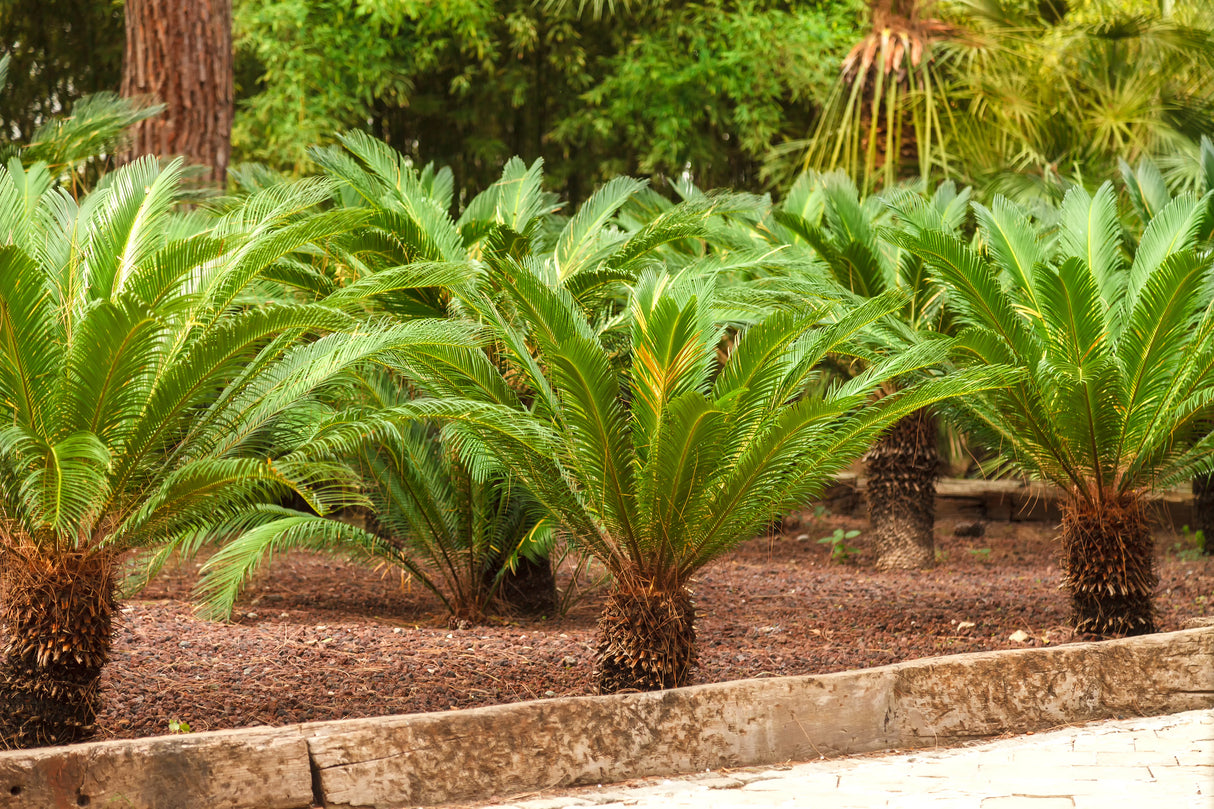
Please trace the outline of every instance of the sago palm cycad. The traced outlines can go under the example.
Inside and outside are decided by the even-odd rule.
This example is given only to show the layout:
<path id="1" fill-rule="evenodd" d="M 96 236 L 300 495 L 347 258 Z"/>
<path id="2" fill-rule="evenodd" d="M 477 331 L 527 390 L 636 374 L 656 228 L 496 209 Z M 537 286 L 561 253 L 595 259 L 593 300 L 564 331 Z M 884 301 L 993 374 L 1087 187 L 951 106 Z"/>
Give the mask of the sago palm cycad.
<path id="1" fill-rule="evenodd" d="M 573 541 L 604 564 L 614 581 L 599 623 L 597 678 L 600 691 L 651 690 L 688 684 L 696 661 L 695 612 L 688 585 L 696 572 L 787 509 L 803 503 L 864 451 L 879 432 L 900 418 L 946 396 L 982 389 L 1001 376 L 997 368 L 933 379 L 870 403 L 870 394 L 881 382 L 939 363 L 948 341 L 917 346 L 819 394 L 807 393 L 818 364 L 828 352 L 842 351 L 859 331 L 902 305 L 897 292 L 876 298 L 822 326 L 822 310 L 780 311 L 747 328 L 722 364 L 718 354 L 719 336 L 711 282 L 677 281 L 654 270 L 641 274 L 627 302 L 630 343 L 626 365 L 617 367 L 570 294 L 548 286 L 522 265 L 500 264 L 497 282 L 517 316 L 508 320 L 485 309 L 517 373 L 523 375 L 536 398 L 529 409 L 469 398 L 414 403 L 415 411 L 450 420 L 450 436 L 491 454 L 523 483 Z"/>
<path id="2" fill-rule="evenodd" d="M 776 251 L 743 249 L 722 257 L 710 253 L 724 217 L 757 208 L 761 201 L 748 195 L 708 194 L 687 188 L 680 203 L 668 201 L 648 189 L 645 182 L 622 176 L 609 181 L 567 216 L 558 215 L 556 197 L 543 190 L 542 162 L 528 166 L 515 157 L 504 166 L 501 180 L 472 199 L 457 218 L 451 216 L 451 172 L 427 167 L 419 171 L 391 147 L 360 132 L 341 136 L 341 147 L 314 150 L 315 161 L 339 184 L 336 200 L 340 206 L 366 212 L 369 224 L 342 241 L 347 254 L 329 267 L 356 280 L 356 285 L 378 288 L 374 303 L 379 311 L 399 319 L 439 311 L 479 318 L 478 305 L 462 302 L 474 288 L 489 302 L 509 297 L 496 285 L 494 268 L 503 261 L 524 264 L 545 285 L 571 294 L 618 365 L 627 361 L 626 288 L 645 268 L 658 263 L 691 274 L 725 272 L 750 265 Z M 444 597 L 460 617 L 475 617 L 488 592 L 470 581 L 473 558 L 488 561 L 478 551 L 488 549 L 467 531 L 451 531 L 441 524 L 388 519 L 381 513 L 380 528 L 398 528 L 396 538 L 434 563 L 420 574 L 445 580 Z M 539 544 L 530 540 L 520 548 L 504 535 L 488 543 L 501 553 L 489 584 L 503 571 L 501 593 L 513 607 L 551 615 L 556 595 L 552 569 Z M 465 474 L 452 467 L 415 480 L 408 492 L 398 488 L 393 496 L 386 484 L 404 481 L 402 468 L 390 462 L 368 486 L 369 495 L 399 518 L 408 499 L 426 499 Z M 524 374 L 508 373 L 510 387 L 492 394 L 495 402 L 516 406 L 535 397 Z M 434 365 L 413 376 L 415 389 L 440 397 L 454 393 L 440 386 L 446 371 Z M 383 447 L 365 450 L 382 461 L 409 455 L 402 435 L 386 434 Z M 238 577 L 240 551 L 236 545 L 216 559 L 215 580 Z M 464 499 L 451 520 L 468 527 L 491 515 Z M 482 480 L 473 485 L 496 490 L 512 504 L 525 494 L 522 487 Z M 490 342 L 485 354 L 505 372 L 507 352 Z M 416 288 L 422 278 L 441 279 L 442 287 Z M 395 559 L 399 549 L 386 544 L 378 549 Z M 458 577 L 440 571 L 456 572 L 448 561 L 460 558 Z M 381 387 L 380 405 L 393 394 Z M 509 303 L 501 312 L 513 313 Z"/>
<path id="3" fill-rule="evenodd" d="M 373 553 L 395 563 L 406 554 L 423 584 L 438 595 L 450 612 L 449 622 L 456 627 L 482 623 L 503 582 L 510 581 L 514 588 L 505 600 L 518 609 L 539 615 L 551 615 L 556 607 L 555 584 L 550 573 L 548 535 L 529 500 L 501 469 L 472 470 L 429 425 L 415 425 L 365 451 L 364 466 L 373 485 L 367 488 L 381 536 L 396 539 L 396 545 L 382 540 L 373 546 Z M 510 573 L 528 565 L 542 572 L 530 574 L 538 583 L 524 577 L 509 578 Z"/>
<path id="4" fill-rule="evenodd" d="M 455 626 L 483 623 L 493 600 L 512 572 L 529 565 L 548 571 L 549 534 L 526 495 L 500 468 L 469 462 L 432 425 L 417 423 L 384 427 L 376 413 L 406 405 L 412 396 L 396 375 L 369 368 L 348 375 L 343 386 L 349 405 L 316 430 L 321 440 L 334 429 L 349 431 L 351 418 L 361 413 L 379 427 L 352 439 L 349 460 L 360 476 L 360 486 L 374 517 L 361 525 L 303 511 L 277 507 L 244 516 L 237 527 L 247 528 L 207 560 L 196 592 L 210 616 L 228 618 L 244 584 L 275 555 L 296 548 L 342 553 L 398 569 L 436 596 L 449 612 L 449 622 Z M 552 614 L 556 606 L 555 584 L 550 572 L 539 588 L 526 589 L 529 580 L 516 581 L 511 605 L 536 614 Z M 494 378 L 493 397 L 518 402 L 501 378 Z M 444 375 L 438 356 L 423 362 L 429 374 Z M 408 363 L 416 373 L 419 363 Z"/>
<path id="5" fill-rule="evenodd" d="M 348 212 L 316 213 L 329 188 L 316 182 L 278 188 L 252 198 L 214 223 L 173 211 L 180 188 L 180 163 L 164 168 L 144 158 L 109 175 L 79 203 L 53 184 L 45 166 L 25 170 L 14 161 L 0 173 L 0 516 L 0 747 L 72 742 L 90 734 L 98 705 L 98 680 L 110 650 L 118 565 L 126 552 L 208 535 L 215 526 L 294 492 L 320 512 L 343 500 L 350 471 L 321 457 L 304 457 L 312 425 L 332 416 L 312 394 L 337 373 L 387 353 L 408 353 L 414 346 L 462 340 L 458 326 L 423 322 L 376 329 L 341 310 L 359 304 L 354 294 L 331 303 L 274 304 L 270 270 L 287 254 L 313 250 L 357 221 Z"/>
<path id="6" fill-rule="evenodd" d="M 1066 494 L 1062 524 L 1063 586 L 1069 591 L 1077 630 L 1100 634 L 1133 634 L 1154 631 L 1153 592 L 1157 582 L 1147 507 L 1150 492 L 1185 481 L 1214 467 L 1214 438 L 1205 427 L 1214 397 L 1214 313 L 1210 254 L 1194 248 L 1205 217 L 1205 202 L 1187 194 L 1175 199 L 1151 218 L 1128 264 L 1125 259 L 1115 198 L 1109 183 L 1092 196 L 1081 189 L 1071 190 L 1061 206 L 1057 233 L 1045 234 L 1013 204 L 998 198 L 991 209 L 977 208 L 982 246 L 976 249 L 956 235 L 933 230 L 900 237 L 948 288 L 949 302 L 968 326 L 958 335 L 961 362 L 1014 364 L 1025 371 L 1022 382 L 1010 387 L 961 400 L 970 431 L 1027 473 L 1057 484 Z"/>
<path id="7" fill-rule="evenodd" d="M 820 274 L 862 300 L 900 289 L 906 300 L 897 316 L 897 328 L 885 328 L 880 335 L 890 347 L 912 341 L 916 332 L 928 335 L 949 333 L 952 323 L 943 306 L 939 287 L 928 278 L 922 261 L 912 253 L 889 242 L 884 235 L 891 227 L 911 228 L 936 226 L 952 234 L 964 223 L 969 197 L 968 190 L 958 193 L 952 182 L 941 184 L 930 198 L 904 190 L 860 198 L 854 183 L 840 174 L 821 176 L 806 173 L 799 178 L 782 204 L 773 210 L 772 221 L 759 226 L 768 240 L 798 248 L 812 248 L 819 260 Z M 878 556 L 877 565 L 882 568 L 927 568 L 935 564 L 934 532 L 936 483 L 939 472 L 939 432 L 935 414 L 925 408 L 896 422 L 866 454 L 866 500 Z M 892 379 L 883 388 L 891 391 L 899 383 Z"/>
<path id="8" fill-rule="evenodd" d="M 1204 135 L 1190 160 L 1186 154 L 1175 158 L 1166 174 L 1152 158 L 1144 156 L 1133 169 L 1124 159 L 1121 163 L 1122 178 L 1135 215 L 1133 233 L 1139 236 L 1154 215 L 1173 201 L 1173 194 L 1189 190 L 1203 194 L 1207 202 L 1207 216 L 1199 234 L 1205 249 L 1214 248 L 1214 195 L 1207 193 L 1214 189 L 1214 142 Z M 1199 474 L 1193 478 L 1191 487 L 1193 495 L 1192 529 L 1200 536 L 1199 548 L 1207 555 L 1214 555 L 1214 474 Z M 1214 420 L 1207 427 L 1214 431 Z"/>

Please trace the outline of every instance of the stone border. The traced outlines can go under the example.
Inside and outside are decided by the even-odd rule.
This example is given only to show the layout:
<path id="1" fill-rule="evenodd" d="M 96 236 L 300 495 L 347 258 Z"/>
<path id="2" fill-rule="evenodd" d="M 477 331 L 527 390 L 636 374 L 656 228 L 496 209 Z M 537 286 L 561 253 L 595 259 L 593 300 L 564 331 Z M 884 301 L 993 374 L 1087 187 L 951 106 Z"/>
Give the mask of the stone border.
<path id="1" fill-rule="evenodd" d="M 952 745 L 1006 733 L 1020 733 L 1102 718 L 1164 714 L 1214 707 L 1214 626 L 1121 640 L 931 658 L 872 669 L 823 675 L 737 681 L 654 693 L 554 699 L 457 711 L 216 732 L 0 753 L 0 809 L 69 809 L 82 806 L 145 809 L 211 808 L 306 809 L 315 803 L 327 807 L 399 807 L 486 799 L 534 790 L 883 750 Z"/>
<path id="2" fill-rule="evenodd" d="M 1009 479 L 994 480 L 942 478 L 937 482 L 935 506 L 937 522 L 964 521 L 1008 522 L 1044 522 L 1057 523 L 1060 519 L 1061 491 L 1050 484 Z M 1176 488 L 1153 493 L 1150 499 L 1149 515 L 1155 525 L 1176 530 L 1181 526 L 1193 524 L 1193 496 L 1186 488 Z M 864 514 L 867 483 L 865 478 L 852 472 L 837 475 L 835 482 L 823 493 L 818 502 L 836 513 L 849 514 Z"/>

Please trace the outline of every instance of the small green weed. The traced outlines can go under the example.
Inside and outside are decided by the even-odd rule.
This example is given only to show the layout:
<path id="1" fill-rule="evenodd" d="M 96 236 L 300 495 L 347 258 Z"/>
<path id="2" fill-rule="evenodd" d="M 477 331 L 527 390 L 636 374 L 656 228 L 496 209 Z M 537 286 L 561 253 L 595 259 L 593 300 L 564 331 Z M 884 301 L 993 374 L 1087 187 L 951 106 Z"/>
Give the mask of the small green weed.
<path id="1" fill-rule="evenodd" d="M 985 562 L 989 561 L 991 550 L 990 548 L 971 548 L 968 552 L 980 561 Z"/>
<path id="2" fill-rule="evenodd" d="M 1206 539 L 1203 530 L 1192 532 L 1187 524 L 1181 528 L 1183 540 L 1173 544 L 1173 551 L 1180 560 L 1195 561 L 1201 558 L 1205 553 Z"/>
<path id="3" fill-rule="evenodd" d="M 854 529 L 845 531 L 841 528 L 836 528 L 833 534 L 816 540 L 820 544 L 830 545 L 830 561 L 838 563 L 846 563 L 850 557 L 856 553 L 857 549 L 846 544 L 847 540 L 853 539 L 860 535 L 861 531 Z"/>
<path id="4" fill-rule="evenodd" d="M 188 722 L 175 719 L 169 719 L 169 732 L 175 734 L 186 734 L 191 732 L 191 728 Z"/>

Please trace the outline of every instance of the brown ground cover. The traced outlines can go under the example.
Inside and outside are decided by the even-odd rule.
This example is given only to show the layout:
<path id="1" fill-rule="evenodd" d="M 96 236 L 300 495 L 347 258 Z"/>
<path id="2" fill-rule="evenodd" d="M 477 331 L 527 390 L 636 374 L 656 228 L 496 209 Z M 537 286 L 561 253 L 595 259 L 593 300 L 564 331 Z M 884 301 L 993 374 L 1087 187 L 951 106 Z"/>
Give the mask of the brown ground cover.
<path id="1" fill-rule="evenodd" d="M 451 630 L 437 600 L 399 578 L 340 559 L 300 552 L 278 560 L 245 594 L 231 625 L 196 618 L 188 596 L 195 579 L 195 561 L 171 570 L 125 606 L 103 683 L 105 704 L 98 738 L 123 738 L 169 733 L 171 723 L 187 723 L 193 731 L 462 708 L 548 697 L 592 694 L 593 637 L 602 591 L 589 591 L 565 617 L 532 621 L 504 616 L 485 626 Z M 701 664 L 696 682 L 831 672 L 939 655 L 1081 641 L 1067 627 L 1067 597 L 1059 591 L 1055 526 L 1039 523 L 991 522 L 981 538 L 956 538 L 951 522 L 937 524 L 941 563 L 932 571 L 888 572 L 874 570 L 871 547 L 863 534 L 847 542 L 858 551 L 845 565 L 831 561 L 828 547 L 815 541 L 837 528 L 865 530 L 863 519 L 835 515 L 747 543 L 709 567 L 696 582 Z M 1182 537 L 1163 530 L 1156 533 L 1161 581 L 1157 594 L 1160 629 L 1175 630 L 1188 618 L 1214 615 L 1214 560 L 1177 553 Z M 1026 641 L 1009 640 L 1018 629 L 1029 635 Z"/>

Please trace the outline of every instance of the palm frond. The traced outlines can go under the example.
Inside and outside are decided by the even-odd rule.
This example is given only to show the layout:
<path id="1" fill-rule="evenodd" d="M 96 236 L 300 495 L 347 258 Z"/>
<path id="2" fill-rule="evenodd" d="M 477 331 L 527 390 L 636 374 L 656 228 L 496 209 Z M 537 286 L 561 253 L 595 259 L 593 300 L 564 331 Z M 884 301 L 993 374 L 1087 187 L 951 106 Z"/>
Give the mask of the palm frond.
<path id="1" fill-rule="evenodd" d="M 1007 270 L 1013 283 L 1026 293 L 1028 301 L 1036 308 L 1040 308 L 1041 304 L 1037 297 L 1033 282 L 1035 269 L 1038 264 L 1048 260 L 1048 249 L 1041 242 L 1039 234 L 1022 210 L 1003 197 L 997 195 L 990 210 L 976 202 L 973 207 L 985 242 L 995 264 Z"/>
<path id="2" fill-rule="evenodd" d="M 494 211 L 496 219 L 515 232 L 524 233 L 532 222 L 550 212 L 553 208 L 550 200 L 541 190 L 543 161 L 539 158 L 529 167 L 519 158 L 513 157 L 504 166 L 501 179 L 495 184 Z"/>
<path id="3" fill-rule="evenodd" d="M 1205 200 L 1200 200 L 1191 195 L 1184 194 L 1176 197 L 1156 216 L 1150 220 L 1140 240 L 1125 283 L 1123 305 L 1117 313 L 1127 317 L 1134 308 L 1140 291 L 1163 261 L 1173 254 L 1194 248 L 1205 219 L 1206 211 Z M 1128 322 L 1124 317 L 1114 322 L 1117 333 Z"/>
<path id="4" fill-rule="evenodd" d="M 141 122 L 158 114 L 165 109 L 164 104 L 149 104 L 143 99 L 122 98 L 112 93 L 103 92 L 81 98 L 74 103 L 69 116 L 51 118 L 36 130 L 23 150 L 22 157 L 28 162 L 43 162 L 58 170 L 74 171 L 77 167 L 108 153 L 112 154 L 130 128 Z"/>
<path id="5" fill-rule="evenodd" d="M 107 192 L 101 205 L 87 221 L 86 242 L 83 257 L 88 266 L 88 282 L 92 296 L 105 300 L 120 291 L 126 278 L 163 244 L 162 223 L 177 200 L 183 163 L 179 159 L 162 168 L 156 158 L 146 155 L 108 175 L 104 187 Z"/>
<path id="6" fill-rule="evenodd" d="M 1172 414 L 1160 410 L 1175 385 L 1186 350 L 1192 350 L 1189 343 L 1201 311 L 1204 297 L 1208 291 L 1211 258 L 1185 251 L 1169 255 L 1146 280 L 1126 318 L 1126 324 L 1118 342 L 1118 352 L 1124 366 L 1125 382 L 1119 403 L 1125 414 L 1121 448 L 1136 455 L 1143 450 L 1142 438 L 1157 420 L 1170 418 Z"/>
<path id="7" fill-rule="evenodd" d="M 62 338 L 55 330 L 58 318 L 51 305 L 52 297 L 39 266 L 25 253 L 16 246 L 0 246 L 0 396 L 19 423 L 27 424 L 40 435 L 51 437 L 53 429 L 47 409 L 54 394 L 59 365 L 58 345 Z"/>
<path id="8" fill-rule="evenodd" d="M 1107 307 L 1112 309 L 1120 299 L 1125 287 L 1120 248 L 1120 231 L 1114 194 L 1111 183 L 1104 183 L 1093 197 L 1079 186 L 1068 192 L 1061 206 L 1060 234 L 1059 243 L 1063 255 L 1081 258 L 1087 265 L 1096 282 Z"/>
<path id="9" fill-rule="evenodd" d="M 0 431 L 0 452 L 20 478 L 19 496 L 26 515 L 26 526 L 50 532 L 65 549 L 72 548 L 88 534 L 109 486 L 105 471 L 111 457 L 103 443 L 93 433 L 79 432 L 52 443 L 19 425 L 12 425 Z"/>
<path id="10" fill-rule="evenodd" d="M 1133 169 L 1125 160 L 1119 160 L 1119 166 L 1125 188 L 1132 205 L 1143 223 L 1148 222 L 1171 201 L 1172 195 L 1156 163 L 1148 155 L 1139 160 L 1137 169 Z"/>
<path id="11" fill-rule="evenodd" d="M 516 307 L 526 314 L 556 389 L 560 391 L 559 410 L 561 424 L 569 437 L 568 462 L 577 464 L 576 471 L 585 488 L 584 493 L 610 531 L 627 543 L 635 542 L 635 505 L 632 499 L 634 466 L 633 449 L 628 440 L 625 414 L 619 399 L 620 388 L 607 353 L 591 333 L 571 298 L 540 283 L 534 275 L 525 271 L 500 278 Z"/>
<path id="12" fill-rule="evenodd" d="M 645 181 L 624 177 L 617 177 L 598 189 L 577 211 L 567 224 L 556 244 L 555 257 L 558 281 L 565 282 L 585 268 L 594 252 L 600 234 L 611 219 L 630 197 L 646 185 Z"/>
<path id="13" fill-rule="evenodd" d="M 237 598 L 244 585 L 270 562 L 274 556 L 292 550 L 310 550 L 330 552 L 346 549 L 384 555 L 389 554 L 406 569 L 412 565 L 408 557 L 400 554 L 381 538 L 354 525 L 279 508 L 261 507 L 218 527 L 218 532 L 226 533 L 230 537 L 216 553 L 203 565 L 201 577 L 194 596 L 203 606 L 203 614 L 210 618 L 223 619 L 230 617 Z M 427 582 L 427 578 L 419 576 L 420 581 Z M 441 592 L 435 592 L 441 598 L 445 598 Z"/>
<path id="14" fill-rule="evenodd" d="M 1021 356 L 1031 356 L 1034 352 L 1034 336 L 1017 315 L 1000 285 L 997 271 L 970 248 L 955 238 L 939 232 L 925 232 L 914 238 L 903 235 L 894 239 L 920 257 L 949 288 L 951 305 L 972 324 L 982 326 L 1000 335 L 1012 351 Z"/>

